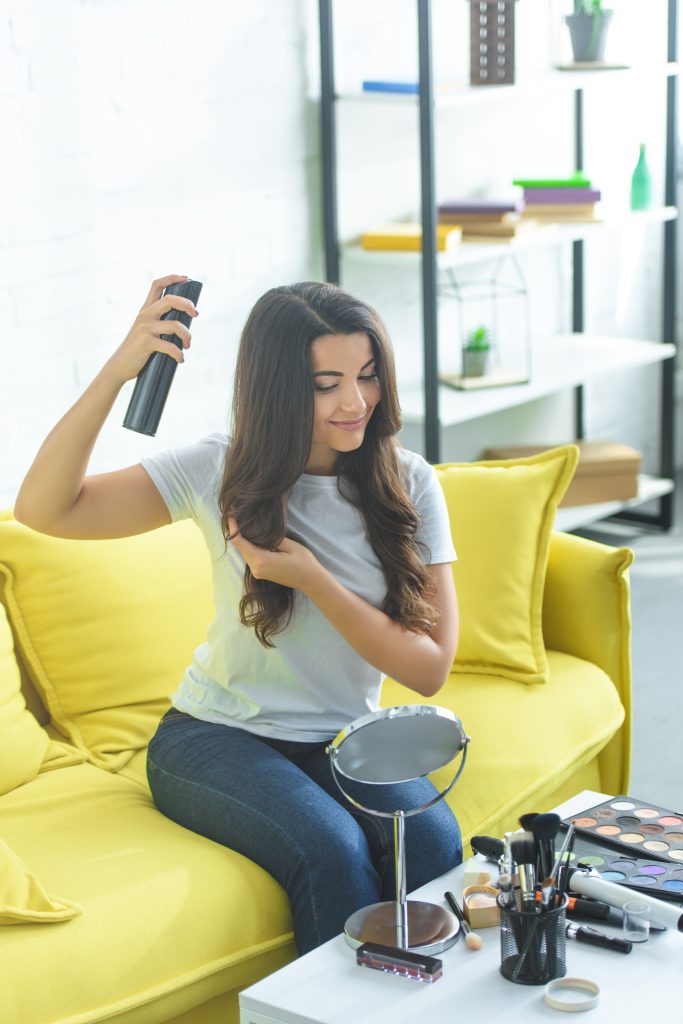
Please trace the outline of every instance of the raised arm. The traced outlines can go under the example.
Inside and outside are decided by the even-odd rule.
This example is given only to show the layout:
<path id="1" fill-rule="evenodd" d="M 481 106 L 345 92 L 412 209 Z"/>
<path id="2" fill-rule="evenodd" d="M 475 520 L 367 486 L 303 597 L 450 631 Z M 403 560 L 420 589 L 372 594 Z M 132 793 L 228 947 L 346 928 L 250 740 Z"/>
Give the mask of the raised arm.
<path id="1" fill-rule="evenodd" d="M 138 375 L 152 352 L 160 350 L 179 362 L 184 362 L 183 354 L 173 343 L 161 339 L 161 334 L 170 332 L 168 322 L 160 318 L 173 307 L 197 315 L 191 300 L 172 295 L 162 296 L 163 290 L 172 283 L 187 280 L 186 276 L 170 275 L 155 281 L 127 336 L 84 393 L 52 430 L 42 445 L 21 486 L 14 507 L 15 518 L 37 531 L 56 536 L 79 539 L 102 539 L 132 535 L 153 529 L 170 522 L 168 509 L 152 481 L 140 464 L 113 472 L 86 477 L 89 460 L 102 427 L 123 385 Z M 183 348 L 189 347 L 191 335 L 180 321 L 173 321 L 173 332 L 183 341 Z"/>
<path id="2" fill-rule="evenodd" d="M 436 610 L 436 626 L 430 635 L 411 632 L 344 586 L 322 566 L 308 549 L 286 537 L 275 551 L 265 550 L 247 540 L 238 532 L 236 522 L 230 521 L 232 541 L 248 563 L 255 578 L 266 578 L 301 591 L 312 600 L 333 626 L 364 659 L 385 674 L 425 697 L 433 696 L 441 689 L 449 673 L 457 646 L 458 634 L 458 610 L 456 592 L 450 563 L 430 565 L 428 570 L 434 590 L 433 602 Z"/>

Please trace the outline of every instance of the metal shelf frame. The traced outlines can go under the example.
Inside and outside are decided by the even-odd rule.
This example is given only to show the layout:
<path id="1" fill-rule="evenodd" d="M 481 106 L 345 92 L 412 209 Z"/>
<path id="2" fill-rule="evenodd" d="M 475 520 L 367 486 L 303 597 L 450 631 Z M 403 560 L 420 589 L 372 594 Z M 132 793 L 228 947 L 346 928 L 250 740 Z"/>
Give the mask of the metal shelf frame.
<path id="1" fill-rule="evenodd" d="M 422 241 L 421 270 L 424 392 L 424 449 L 427 460 L 434 463 L 441 461 L 440 438 L 438 347 L 438 271 L 436 246 L 435 127 L 435 106 L 432 47 L 432 0 L 417 0 L 420 180 Z M 333 19 L 333 0 L 318 0 L 320 33 L 322 208 L 324 243 L 324 271 L 326 280 L 340 283 L 340 246 L 338 228 L 337 173 Z M 675 477 L 675 383 L 677 359 L 662 361 L 661 375 L 659 476 L 670 479 Z M 674 341 L 676 323 L 677 223 L 673 220 L 664 222 L 661 341 Z M 677 71 L 666 77 L 665 205 L 677 206 Z M 572 242 L 572 332 L 585 332 L 585 260 L 584 241 Z M 629 508 L 617 514 L 618 519 L 667 531 L 673 524 L 675 494 L 671 492 L 658 498 L 658 511 L 653 515 Z M 584 87 L 578 84 L 575 88 L 574 121 L 576 168 L 584 167 Z M 667 0 L 667 61 L 676 64 L 678 57 L 678 0 Z M 577 439 L 584 437 L 586 412 L 583 386 L 575 387 L 575 430 Z"/>

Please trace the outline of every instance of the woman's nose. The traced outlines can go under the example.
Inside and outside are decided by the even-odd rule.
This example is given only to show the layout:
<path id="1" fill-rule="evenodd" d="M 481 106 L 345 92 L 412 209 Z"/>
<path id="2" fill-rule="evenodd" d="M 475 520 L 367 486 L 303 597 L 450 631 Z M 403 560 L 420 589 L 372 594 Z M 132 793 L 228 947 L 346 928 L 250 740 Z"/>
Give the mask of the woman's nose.
<path id="1" fill-rule="evenodd" d="M 343 389 L 340 398 L 340 408 L 345 409 L 359 413 L 365 410 L 365 401 L 358 385 L 354 384 Z"/>

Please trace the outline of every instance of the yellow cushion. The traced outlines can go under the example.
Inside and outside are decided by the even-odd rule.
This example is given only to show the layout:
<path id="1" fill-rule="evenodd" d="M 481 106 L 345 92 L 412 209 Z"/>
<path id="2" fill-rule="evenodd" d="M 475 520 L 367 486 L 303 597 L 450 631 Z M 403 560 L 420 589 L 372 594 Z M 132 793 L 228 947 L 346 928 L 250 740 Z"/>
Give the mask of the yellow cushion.
<path id="1" fill-rule="evenodd" d="M 31 713 L 27 710 L 21 693 L 19 669 L 15 659 L 12 637 L 4 608 L 0 604 L 0 795 L 6 793 L 28 781 L 37 774 L 49 743 L 48 736 Z"/>
<path id="2" fill-rule="evenodd" d="M 452 535 L 459 559 L 452 567 L 460 604 L 460 640 L 453 668 L 455 672 L 490 674 L 528 683 L 544 683 L 547 678 L 547 664 L 542 629 L 542 603 L 550 537 L 557 507 L 568 486 L 578 461 L 578 447 L 568 444 L 527 458 L 437 466 L 437 472 L 448 503 Z"/>
<path id="3" fill-rule="evenodd" d="M 64 894 L 81 905 L 83 913 L 59 928 L 28 925 L 0 927 L 2 1022 L 115 1021 L 120 1024 L 170 1020 L 193 1005 L 231 989 L 253 983 L 294 957 L 287 895 L 268 873 L 242 856 L 175 824 L 156 810 L 148 793 L 115 774 L 84 764 L 44 774 L 0 800 L 0 834 L 39 877 L 48 891 Z"/>
<path id="4" fill-rule="evenodd" d="M 43 923 L 64 921 L 81 914 L 81 908 L 70 901 L 49 896 L 32 873 L 4 841 L 0 840 L 0 924 L 22 923 L 26 922 Z"/>
<path id="5" fill-rule="evenodd" d="M 467 843 L 475 829 L 481 834 L 499 836 L 508 828 L 518 827 L 516 819 L 520 812 L 550 809 L 545 799 L 556 792 L 566 778 L 592 762 L 624 721 L 624 710 L 615 687 L 605 672 L 593 664 L 564 652 L 548 651 L 549 674 L 546 686 L 531 687 L 505 679 L 452 672 L 442 690 L 431 698 L 420 698 L 420 703 L 447 707 L 461 719 L 464 729 L 471 738 L 464 773 L 447 798 L 458 819 Z M 392 680 L 385 680 L 381 701 L 383 707 L 415 702 L 415 694 Z M 434 773 L 433 781 L 442 788 L 452 779 L 452 768 L 447 766 Z M 482 807 L 487 809 L 487 817 L 482 821 Z M 511 823 L 510 811 L 517 811 Z M 482 692 L 486 694 L 483 707 Z"/>
<path id="6" fill-rule="evenodd" d="M 203 641 L 212 615 L 210 559 L 198 527 L 188 520 L 137 537 L 108 541 L 61 540 L 37 533 L 12 520 L 0 521 L 0 586 L 4 584 L 4 600 L 20 654 L 30 677 L 61 734 L 100 765 L 115 771 L 137 750 L 145 746 L 191 658 L 194 647 Z"/>

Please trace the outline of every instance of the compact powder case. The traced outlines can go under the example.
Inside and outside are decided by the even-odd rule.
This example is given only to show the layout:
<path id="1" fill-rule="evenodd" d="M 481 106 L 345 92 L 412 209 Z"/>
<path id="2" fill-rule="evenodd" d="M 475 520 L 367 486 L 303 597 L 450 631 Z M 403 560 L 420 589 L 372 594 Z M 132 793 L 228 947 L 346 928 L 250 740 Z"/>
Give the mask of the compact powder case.
<path id="1" fill-rule="evenodd" d="M 500 890 L 490 885 L 472 885 L 464 888 L 463 895 L 463 908 L 465 917 L 473 929 L 477 929 L 500 926 L 500 910 L 497 900 Z"/>

